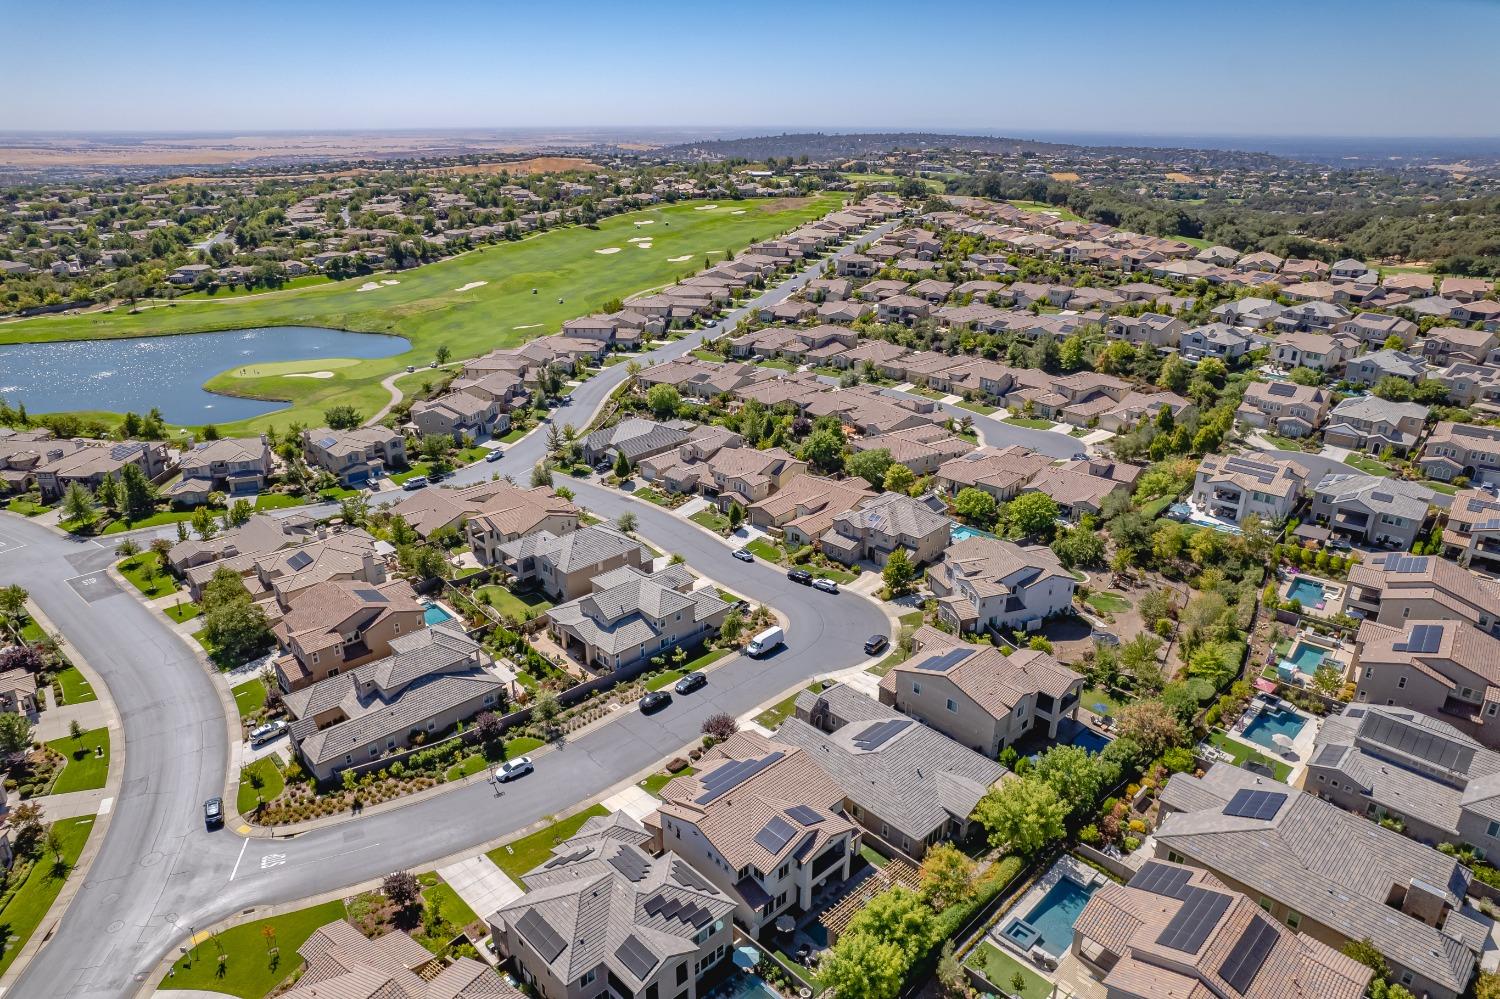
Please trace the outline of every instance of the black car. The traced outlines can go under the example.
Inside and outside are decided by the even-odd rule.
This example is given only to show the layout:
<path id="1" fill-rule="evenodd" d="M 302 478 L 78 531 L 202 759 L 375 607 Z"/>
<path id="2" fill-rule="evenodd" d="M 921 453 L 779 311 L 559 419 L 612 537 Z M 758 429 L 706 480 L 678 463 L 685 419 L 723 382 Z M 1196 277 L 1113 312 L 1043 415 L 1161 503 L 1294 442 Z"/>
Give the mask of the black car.
<path id="1" fill-rule="evenodd" d="M 223 800 L 219 797 L 214 797 L 207 800 L 204 805 L 205 826 L 209 829 L 214 829 L 222 826 L 224 822 Z"/>
<path id="2" fill-rule="evenodd" d="M 660 710 L 672 702 L 672 695 L 664 690 L 657 690 L 646 694 L 639 702 L 641 713 L 647 714 Z"/>
<path id="3" fill-rule="evenodd" d="M 707 682 L 706 674 L 694 671 L 684 676 L 674 685 L 675 691 L 681 695 L 685 695 L 705 686 Z"/>
<path id="4" fill-rule="evenodd" d="M 802 569 L 792 569 L 787 572 L 787 578 L 792 581 L 802 585 L 811 586 L 813 577 L 809 571 Z"/>
<path id="5" fill-rule="evenodd" d="M 888 644 L 888 640 L 886 636 L 881 634 L 877 634 L 872 636 L 864 643 L 864 650 L 866 654 L 873 655 L 878 653 L 885 649 Z"/>

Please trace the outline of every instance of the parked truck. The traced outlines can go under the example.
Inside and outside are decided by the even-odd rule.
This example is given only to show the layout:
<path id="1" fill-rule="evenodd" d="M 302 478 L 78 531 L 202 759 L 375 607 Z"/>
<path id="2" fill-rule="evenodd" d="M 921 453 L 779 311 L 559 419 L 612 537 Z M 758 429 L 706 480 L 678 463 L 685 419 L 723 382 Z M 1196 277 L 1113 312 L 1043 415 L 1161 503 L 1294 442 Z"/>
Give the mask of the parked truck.
<path id="1" fill-rule="evenodd" d="M 745 651 L 747 655 L 758 658 L 767 654 L 784 643 L 784 633 L 782 628 L 778 626 L 773 626 L 755 635 L 747 645 Z"/>

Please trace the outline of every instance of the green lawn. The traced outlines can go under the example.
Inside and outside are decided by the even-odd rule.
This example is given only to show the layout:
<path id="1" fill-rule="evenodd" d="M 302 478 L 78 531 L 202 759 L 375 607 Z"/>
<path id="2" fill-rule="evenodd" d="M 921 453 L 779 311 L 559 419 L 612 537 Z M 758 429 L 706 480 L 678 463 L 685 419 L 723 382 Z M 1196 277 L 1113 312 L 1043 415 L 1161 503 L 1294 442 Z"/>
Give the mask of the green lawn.
<path id="1" fill-rule="evenodd" d="M 1447 495 L 1455 495 L 1459 488 L 1451 483 L 1434 480 L 1428 480 L 1424 479 L 1419 483 L 1438 492 Z"/>
<path id="2" fill-rule="evenodd" d="M 691 515 L 691 520 L 716 532 L 722 533 L 730 527 L 730 519 L 714 507 L 710 506 Z"/>
<path id="3" fill-rule="evenodd" d="M 647 681 L 645 685 L 648 691 L 655 691 L 674 683 L 684 675 L 682 671 L 674 669 L 669 669 Z"/>
<path id="4" fill-rule="evenodd" d="M 1048 999 L 1052 994 L 1052 984 L 1012 957 L 1004 953 L 987 941 L 983 941 L 974 949 L 965 964 L 980 971 L 995 987 L 1011 991 L 1014 976 L 1020 972 L 1024 981 L 1024 987 L 1019 994 L 1024 999 Z"/>
<path id="5" fill-rule="evenodd" d="M 558 821 L 536 832 L 490 851 L 488 855 L 492 861 L 514 880 L 523 885 L 522 875 L 547 860 L 553 846 L 573 836 L 589 817 L 608 815 L 608 811 L 603 805 L 595 804 L 588 809 L 567 818 Z"/>
<path id="6" fill-rule="evenodd" d="M 1344 463 L 1353 467 L 1364 473 L 1381 477 L 1388 477 L 1392 471 L 1385 465 L 1369 455 L 1360 453 L 1351 454 L 1344 459 Z"/>
<path id="7" fill-rule="evenodd" d="M 299 496 L 287 493 L 263 493 L 258 495 L 255 504 L 255 509 L 259 511 L 267 511 L 294 507 L 305 505 L 309 500 L 304 496 Z"/>
<path id="8" fill-rule="evenodd" d="M 767 368 L 772 368 L 790 372 L 796 371 L 800 366 L 797 362 L 783 358 L 766 358 L 756 361 L 757 366 Z"/>
<path id="9" fill-rule="evenodd" d="M 1131 607 L 1131 602 L 1122 595 L 1114 592 L 1091 592 L 1084 602 L 1090 607 L 1101 614 L 1110 615 L 1122 613 Z"/>
<path id="10" fill-rule="evenodd" d="M 799 690 L 789 695 L 770 708 L 760 713 L 755 719 L 756 723 L 768 729 L 774 730 L 788 717 L 794 712 L 796 698 L 803 692 Z M 804 689 L 820 693 L 826 685 L 819 681 L 809 685 Z"/>
<path id="11" fill-rule="evenodd" d="M 883 677 L 892 667 L 905 661 L 908 657 L 901 649 L 901 641 L 916 631 L 923 623 L 924 611 L 916 610 L 899 615 L 899 631 L 893 640 L 888 654 L 878 663 L 868 668 L 867 672 Z"/>
<path id="12" fill-rule="evenodd" d="M 1143 515 L 1150 519 L 1158 518 L 1176 498 L 1171 495 L 1154 498 L 1141 506 L 1140 510 Z"/>
<path id="13" fill-rule="evenodd" d="M 70 735 L 48 742 L 48 747 L 65 757 L 66 765 L 54 784 L 51 794 L 59 794 L 103 788 L 106 782 L 109 764 L 110 740 L 108 729 L 102 727 L 85 731 L 80 740 L 75 741 Z M 102 748 L 104 754 L 99 757 L 94 756 L 96 747 Z"/>
<path id="14" fill-rule="evenodd" d="M 455 928 L 460 929 L 481 919 L 453 888 L 433 871 L 419 876 L 419 880 L 424 884 L 422 895 L 428 905 L 436 904 L 444 919 Z"/>
<path id="15" fill-rule="evenodd" d="M 148 527 L 162 526 L 192 519 L 192 511 L 181 511 L 167 510 L 158 512 L 136 521 L 130 521 L 123 519 L 115 520 L 101 532 L 105 535 L 117 534 Z"/>
<path id="16" fill-rule="evenodd" d="M 161 989 L 191 989 L 222 993 L 245 999 L 262 999 L 302 964 L 296 952 L 314 931 L 324 925 L 345 918 L 345 907 L 340 899 L 323 904 L 237 925 L 213 937 L 203 936 L 172 967 L 172 973 L 157 986 Z M 221 952 L 228 958 L 221 966 L 217 960 Z M 269 954 L 274 943 L 277 954 Z"/>
<path id="17" fill-rule="evenodd" d="M 873 866 L 877 868 L 883 868 L 889 863 L 889 859 L 877 851 L 866 842 L 862 842 L 859 853 L 860 856 Z"/>
<path id="18" fill-rule="evenodd" d="M 445 773 L 445 781 L 452 782 L 483 771 L 488 767 L 488 762 L 482 754 L 476 753 L 467 756 L 458 763 L 450 767 Z"/>
<path id="19" fill-rule="evenodd" d="M 242 769 L 236 799 L 236 809 L 242 814 L 249 814 L 254 811 L 258 798 L 267 801 L 271 801 L 281 794 L 285 784 L 284 778 L 281 772 L 281 760 L 276 753 L 254 762 Z M 255 788 L 250 778 L 252 774 L 258 776 L 263 783 L 260 789 Z"/>
<path id="20" fill-rule="evenodd" d="M 9 512 L 28 517 L 35 516 L 45 512 L 51 508 L 17 496 L 6 504 L 6 508 Z"/>
<path id="21" fill-rule="evenodd" d="M 645 500 L 665 509 L 671 505 L 671 498 L 664 493 L 652 486 L 640 486 L 630 493 L 636 499 Z"/>
<path id="22" fill-rule="evenodd" d="M 1003 418 L 1004 422 L 1028 428 L 1046 430 L 1054 425 L 1054 421 L 1017 416 L 1010 416 Z"/>
<path id="23" fill-rule="evenodd" d="M 179 587 L 177 580 L 168 572 L 161 571 L 160 561 L 154 553 L 141 553 L 119 561 L 116 566 L 120 573 L 147 597 L 153 599 L 171 594 L 177 591 Z"/>
<path id="24" fill-rule="evenodd" d="M 725 363 L 728 359 L 727 355 L 704 348 L 697 348 L 689 352 L 691 356 L 701 360 L 716 363 Z"/>
<path id="25" fill-rule="evenodd" d="M 1013 200 L 1009 203 L 1022 210 L 1037 213 L 1054 213 L 1061 219 L 1067 221 L 1082 221 L 1082 217 L 1074 213 L 1064 206 L 1053 205 L 1043 202 L 1023 200 Z"/>
<path id="26" fill-rule="evenodd" d="M 1095 704 L 1104 704 L 1107 715 L 1118 716 L 1121 708 L 1125 702 L 1101 689 L 1096 687 L 1086 687 L 1079 696 L 1079 704 L 1086 710 L 1093 712 Z"/>
<path id="27" fill-rule="evenodd" d="M 163 608 L 164 613 L 176 623 L 184 623 L 201 615 L 203 611 L 201 604 L 191 601 L 186 601 L 170 605 Z"/>
<path id="28" fill-rule="evenodd" d="M 97 695 L 91 685 L 78 668 L 70 665 L 57 675 L 57 680 L 62 689 L 63 704 L 74 704 L 97 700 Z"/>
<path id="29" fill-rule="evenodd" d="M 1241 766 L 1249 760 L 1256 760 L 1272 769 L 1277 780 L 1285 782 L 1290 775 L 1291 767 L 1287 764 L 1250 749 L 1242 744 L 1230 739 L 1223 731 L 1215 730 L 1209 734 L 1207 741 L 1233 756 L 1236 765 Z"/>
<path id="30" fill-rule="evenodd" d="M 639 783 L 641 787 L 654 796 L 660 798 L 662 794 L 662 789 L 672 780 L 678 777 L 691 775 L 697 772 L 694 767 L 687 767 L 675 774 L 665 772 L 654 774 Z"/>
<path id="31" fill-rule="evenodd" d="M 479 588 L 475 598 L 482 604 L 486 602 L 485 597 L 488 596 L 488 602 L 497 612 L 520 620 L 526 618 L 528 610 L 531 617 L 537 617 L 554 606 L 540 590 L 533 590 L 520 593 L 514 593 L 505 587 L 497 584 L 488 584 Z"/>
<path id="32" fill-rule="evenodd" d="M 802 567 L 809 571 L 813 576 L 830 579 L 839 584 L 845 584 L 856 579 L 858 574 L 837 568 L 818 566 L 810 563 Z"/>
<path id="33" fill-rule="evenodd" d="M 41 922 L 60 892 L 69 872 L 80 856 L 94 822 L 93 815 L 61 821 L 53 825 L 60 837 L 62 870 L 55 870 L 56 855 L 47 849 L 31 868 L 24 882 L 18 886 L 0 912 L 0 974 L 5 972 Z"/>
<path id="34" fill-rule="evenodd" d="M 371 414 L 389 400 L 379 381 L 411 364 L 426 364 L 441 343 L 460 360 L 556 331 L 564 320 L 597 311 L 606 301 L 665 284 L 698 271 L 707 252 L 739 248 L 821 216 L 843 204 L 844 194 L 828 193 L 812 197 L 734 202 L 701 212 L 702 201 L 659 206 L 602 220 L 594 227 L 575 226 L 551 230 L 517 242 L 489 246 L 382 279 L 399 281 L 362 294 L 365 276 L 261 295 L 210 301 L 188 301 L 131 312 L 125 308 L 66 317 L 50 316 L 7 324 L 0 333 L 0 343 L 84 339 L 298 324 L 407 336 L 412 346 L 406 353 L 335 368 L 329 379 L 217 376 L 208 383 L 210 390 L 291 401 L 289 409 L 219 428 L 224 433 L 241 433 L 299 422 L 318 426 L 323 410 L 335 400 Z M 655 249 L 602 255 L 594 250 L 626 246 L 638 220 L 650 220 Z M 456 290 L 477 280 L 488 283 L 460 294 Z M 690 261 L 673 263 L 670 258 L 687 255 Z"/>
<path id="35" fill-rule="evenodd" d="M 264 706 L 266 691 L 266 684 L 258 677 L 232 687 L 231 692 L 235 700 L 239 713 L 240 718 L 245 718 Z"/>
<path id="36" fill-rule="evenodd" d="M 913 387 L 905 391 L 933 400 L 941 400 L 946 397 L 947 393 L 941 392 L 931 388 L 923 386 L 913 385 Z"/>
<path id="37" fill-rule="evenodd" d="M 958 402 L 958 407 L 984 415 L 990 415 L 998 411 L 998 408 L 981 402 L 969 400 Z"/>
<path id="38" fill-rule="evenodd" d="M 271 290 L 263 287 L 247 288 L 241 284 L 232 286 L 220 286 L 207 290 L 190 292 L 176 297 L 175 301 L 211 300 L 240 297 L 253 294 L 261 294 Z M 332 279 L 322 274 L 307 274 L 298 277 L 287 279 L 277 290 L 285 290 L 327 283 Z M 306 366 L 307 362 L 288 362 L 294 364 L 300 364 Z"/>
<path id="39" fill-rule="evenodd" d="M 759 558 L 773 563 L 779 563 L 783 555 L 782 549 L 768 538 L 760 537 L 749 542 L 745 547 Z"/>

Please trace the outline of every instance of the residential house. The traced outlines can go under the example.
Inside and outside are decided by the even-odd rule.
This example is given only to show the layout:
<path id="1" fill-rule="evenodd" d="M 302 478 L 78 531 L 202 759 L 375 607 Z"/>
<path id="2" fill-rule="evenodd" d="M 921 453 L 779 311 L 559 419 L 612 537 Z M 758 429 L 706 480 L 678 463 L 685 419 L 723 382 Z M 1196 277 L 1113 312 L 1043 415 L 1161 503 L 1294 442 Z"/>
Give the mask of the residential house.
<path id="1" fill-rule="evenodd" d="M 1440 295 L 1467 303 L 1484 298 L 1496 289 L 1493 281 L 1485 278 L 1444 277 L 1438 291 Z"/>
<path id="2" fill-rule="evenodd" d="M 1256 328 L 1262 328 L 1269 325 L 1281 315 L 1283 307 L 1280 303 L 1269 299 L 1256 297 L 1248 297 L 1225 302 L 1214 307 L 1210 313 L 1215 319 L 1233 326 L 1242 326 Z"/>
<path id="3" fill-rule="evenodd" d="M 1491 351 L 1500 345 L 1500 334 L 1492 330 L 1477 330 L 1466 327 L 1445 326 L 1432 328 L 1422 342 L 1422 354 L 1434 366 L 1462 362 L 1475 365 L 1484 364 Z"/>
<path id="4" fill-rule="evenodd" d="M 181 479 L 163 491 L 163 495 L 177 503 L 197 505 L 207 502 L 209 493 L 217 491 L 232 497 L 252 496 L 264 490 L 273 471 L 273 456 L 265 436 L 251 438 L 225 438 L 201 443 L 179 456 L 178 463 Z"/>
<path id="5" fill-rule="evenodd" d="M 1375 454 L 1383 453 L 1387 449 L 1402 457 L 1411 451 L 1423 431 L 1430 407 L 1416 403 L 1385 400 L 1372 395 L 1347 397 L 1331 410 L 1324 432 L 1324 442 L 1334 446 Z"/>
<path id="6" fill-rule="evenodd" d="M 1409 620 L 1465 620 L 1485 631 L 1500 632 L 1500 582 L 1466 569 L 1451 560 L 1429 556 L 1415 556 L 1396 553 L 1378 553 L 1350 567 L 1346 609 L 1388 625 L 1399 627 Z"/>
<path id="7" fill-rule="evenodd" d="M 1279 332 L 1310 331 L 1325 331 L 1333 329 L 1350 316 L 1349 310 L 1341 306 L 1324 301 L 1311 300 L 1284 307 L 1272 324 Z"/>
<path id="8" fill-rule="evenodd" d="M 1346 369 L 1346 380 L 1357 385 L 1373 386 L 1383 378 L 1392 377 L 1408 381 L 1414 385 L 1423 379 L 1426 367 L 1421 356 L 1390 349 L 1384 349 L 1349 360 Z"/>
<path id="9" fill-rule="evenodd" d="M 859 506 L 835 516 L 831 528 L 819 537 L 818 546 L 823 553 L 849 566 L 862 561 L 882 566 L 897 548 L 904 549 L 913 565 L 922 565 L 935 560 L 949 544 L 952 522 L 946 515 L 946 502 L 931 495 L 919 499 L 893 492 L 888 492 L 862 502 Z"/>
<path id="10" fill-rule="evenodd" d="M 1018 495 L 1022 487 L 1039 473 L 1053 464 L 1053 459 L 1018 445 L 1011 445 L 1005 448 L 982 447 L 943 463 L 934 475 L 934 488 L 952 497 L 965 488 L 976 488 L 990 494 L 999 502 L 1006 502 Z"/>
<path id="11" fill-rule="evenodd" d="M 481 565 L 494 565 L 502 561 L 501 546 L 537 532 L 548 532 L 559 538 L 578 529 L 580 511 L 577 506 L 546 488 L 527 490 L 511 487 L 489 494 L 467 517 L 464 527 L 471 550 Z"/>
<path id="12" fill-rule="evenodd" d="M 1176 317 L 1149 312 L 1136 316 L 1112 316 L 1104 328 L 1107 338 L 1138 344 L 1149 344 L 1156 347 L 1177 347 L 1180 335 L 1188 328 L 1186 323 Z"/>
<path id="13" fill-rule="evenodd" d="M 466 440 L 477 441 L 496 433 L 502 433 L 509 428 L 509 417 L 494 398 L 482 392 L 464 390 L 446 393 L 433 399 L 418 401 L 411 408 L 409 418 L 421 435 L 450 436 L 456 445 L 463 445 Z"/>
<path id="14" fill-rule="evenodd" d="M 425 628 L 425 609 L 408 582 L 400 579 L 377 585 L 359 581 L 329 580 L 300 592 L 272 628 L 282 655 L 273 663 L 279 684 L 284 691 L 293 691 L 391 654 L 391 640 Z"/>
<path id="15" fill-rule="evenodd" d="M 1070 611 L 1076 580 L 1063 568 L 1049 548 L 1042 546 L 1023 547 L 1000 539 L 973 536 L 950 546 L 940 564 L 928 571 L 929 583 L 938 600 L 938 614 L 961 631 L 975 632 L 992 629 L 1031 631 L 1050 618 Z"/>
<path id="16" fill-rule="evenodd" d="M 1275 920 L 1334 949 L 1352 941 L 1369 940 L 1388 962 L 1393 981 L 1433 999 L 1457 999 L 1472 978 L 1492 923 L 1465 901 L 1471 873 L 1456 860 L 1322 800 L 1222 762 L 1201 777 L 1173 774 L 1161 796 L 1164 817 L 1155 834 L 1157 859 L 1207 870 L 1227 887 L 1250 897 Z M 1203 904 L 1202 916 L 1218 907 Z"/>
<path id="17" fill-rule="evenodd" d="M 1416 324 L 1401 317 L 1375 312 L 1364 312 L 1338 322 L 1335 327 L 1337 333 L 1356 339 L 1368 350 L 1382 350 L 1393 335 L 1401 340 L 1403 351 L 1415 342 L 1418 332 Z"/>
<path id="18" fill-rule="evenodd" d="M 1440 717 L 1491 748 L 1500 745 L 1500 639 L 1462 620 L 1426 620 L 1410 618 L 1395 626 L 1369 620 L 1362 622 L 1356 637 L 1357 652 L 1354 663 L 1357 702 L 1409 708 Z"/>
<path id="19" fill-rule="evenodd" d="M 888 433 L 856 438 L 849 442 L 850 449 L 856 453 L 874 450 L 888 451 L 893 462 L 904 466 L 919 476 L 935 473 L 947 461 L 974 451 L 976 446 L 966 439 L 954 436 L 939 424 L 929 424 Z"/>
<path id="20" fill-rule="evenodd" d="M 715 634 L 732 606 L 709 589 L 694 590 L 692 575 L 678 564 L 653 574 L 631 566 L 622 566 L 594 578 L 592 592 L 552 608 L 546 616 L 550 633 L 560 646 L 580 659 L 583 665 L 599 673 L 629 668 L 679 646 L 691 646 Z"/>
<path id="21" fill-rule="evenodd" d="M 608 527 L 600 525 L 583 527 L 558 537 L 545 529 L 530 533 L 500 546 L 501 566 L 519 586 L 537 586 L 555 602 L 571 601 L 591 592 L 593 578 L 626 565 L 650 573 L 653 559 L 644 546 L 620 532 Z"/>
<path id="22" fill-rule="evenodd" d="M 1199 463 L 1192 495 L 1194 502 L 1212 515 L 1237 524 L 1253 514 L 1271 525 L 1282 523 L 1296 507 L 1307 478 L 1307 471 L 1300 463 L 1260 454 L 1253 458 L 1242 455 L 1208 455 Z"/>
<path id="23" fill-rule="evenodd" d="M 280 999 L 442 999 L 522 999 L 523 994 L 480 960 L 462 956 L 449 959 L 437 956 L 403 931 L 392 931 L 371 939 L 346 920 L 337 920 L 313 931 L 297 950 L 304 964 Z"/>
<path id="24" fill-rule="evenodd" d="M 1232 361 L 1244 355 L 1254 346 L 1253 337 L 1240 330 L 1221 321 L 1183 330 L 1179 336 L 1179 350 L 1184 358 L 1193 361 L 1206 357 L 1214 357 L 1227 362 Z"/>
<path id="25" fill-rule="evenodd" d="M 1288 381 L 1254 382 L 1245 389 L 1242 401 L 1235 415 L 1250 425 L 1264 429 L 1272 429 L 1285 436 L 1298 438 L 1312 435 L 1321 423 L 1329 407 L 1330 393 L 1321 387 L 1303 385 Z"/>
<path id="26" fill-rule="evenodd" d="M 1445 421 L 1438 423 L 1426 442 L 1418 462 L 1424 476 L 1448 483 L 1462 476 L 1475 484 L 1492 481 L 1500 472 L 1500 428 Z"/>
<path id="27" fill-rule="evenodd" d="M 1347 360 L 1356 354 L 1356 342 L 1342 335 L 1295 331 L 1280 335 L 1272 343 L 1272 361 L 1287 368 L 1306 367 L 1317 371 L 1334 373 L 1342 369 Z"/>
<path id="28" fill-rule="evenodd" d="M 798 476 L 764 499 L 751 504 L 747 509 L 752 526 L 768 531 L 780 530 L 788 545 L 798 547 L 813 543 L 831 528 L 836 517 L 875 495 L 861 480 L 834 480 L 808 474 Z"/>
<path id="29" fill-rule="evenodd" d="M 295 544 L 306 538 L 311 529 L 298 521 L 279 518 L 263 513 L 257 513 L 241 526 L 227 530 L 208 539 L 194 538 L 174 544 L 168 555 L 168 562 L 176 573 L 182 575 L 192 568 L 239 556 L 254 556 Z"/>
<path id="30" fill-rule="evenodd" d="M 1404 551 L 1409 551 L 1427 523 L 1435 492 L 1428 487 L 1399 479 L 1350 472 L 1326 474 L 1313 489 L 1311 513 L 1317 522 L 1327 526 L 1335 537 L 1342 537 L 1358 543 Z"/>
<path id="31" fill-rule="evenodd" d="M 594 431 L 582 439 L 581 444 L 584 460 L 592 464 L 605 460 L 613 460 L 614 455 L 623 454 L 633 465 L 641 460 L 677 447 L 689 438 L 692 425 L 681 421 L 661 423 L 641 418 L 627 417 L 615 425 Z"/>
<path id="32" fill-rule="evenodd" d="M 400 434 L 381 425 L 339 431 L 326 428 L 306 429 L 302 434 L 304 457 L 309 466 L 326 470 L 338 478 L 340 485 L 347 487 L 359 487 L 374 479 L 381 478 L 390 471 L 405 468 L 408 464 L 405 441 Z"/>
<path id="33" fill-rule="evenodd" d="M 39 715 L 38 698 L 38 688 L 36 675 L 23 667 L 0 672 L 0 712 L 18 714 L 34 720 Z"/>
<path id="34" fill-rule="evenodd" d="M 1487 491 L 1471 488 L 1459 491 L 1453 497 L 1443 534 L 1443 558 L 1457 561 L 1460 566 L 1476 568 L 1491 573 L 1500 572 L 1500 499 Z"/>
<path id="35" fill-rule="evenodd" d="M 121 479 L 126 465 L 135 465 L 149 479 L 154 480 L 163 475 L 167 467 L 166 447 L 161 443 L 136 441 L 113 442 L 78 439 L 71 441 L 39 441 L 23 450 L 40 455 L 40 461 L 29 469 L 30 484 L 39 491 L 44 501 L 53 502 L 61 499 L 71 485 L 78 484 L 95 492 L 105 476 Z"/>

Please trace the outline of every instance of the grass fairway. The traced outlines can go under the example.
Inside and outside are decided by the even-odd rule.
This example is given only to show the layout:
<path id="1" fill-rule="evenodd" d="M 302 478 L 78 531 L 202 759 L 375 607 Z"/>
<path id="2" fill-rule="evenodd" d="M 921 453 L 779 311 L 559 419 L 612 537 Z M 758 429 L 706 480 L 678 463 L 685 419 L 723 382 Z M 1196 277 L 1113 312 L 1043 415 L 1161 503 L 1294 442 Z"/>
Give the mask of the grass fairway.
<path id="1" fill-rule="evenodd" d="M 103 727 L 83 732 L 80 741 L 67 736 L 48 742 L 48 747 L 66 758 L 66 765 L 53 786 L 52 793 L 59 794 L 102 788 L 106 782 L 109 763 L 110 741 L 108 729 Z M 95 757 L 95 747 L 102 748 L 104 755 Z"/>
<path id="2" fill-rule="evenodd" d="M 220 993 L 247 999 L 262 999 L 303 963 L 296 952 L 317 928 L 346 917 L 343 900 L 333 900 L 324 904 L 234 926 L 210 938 L 205 934 L 172 966 L 173 974 L 158 985 L 159 989 L 189 989 Z M 217 960 L 221 948 L 227 959 L 221 966 Z M 268 953 L 274 942 L 278 954 Z"/>
<path id="3" fill-rule="evenodd" d="M 290 409 L 219 428 L 226 433 L 258 431 L 299 421 L 319 426 L 323 410 L 336 401 L 372 414 L 389 399 L 379 381 L 411 364 L 427 364 L 441 344 L 460 360 L 556 331 L 564 320 L 597 310 L 608 300 L 668 284 L 701 269 L 705 256 L 779 234 L 839 207 L 844 196 L 832 193 L 805 198 L 727 202 L 701 212 L 702 202 L 680 203 L 612 217 L 591 228 L 579 226 L 549 231 L 515 243 L 494 245 L 381 279 L 399 282 L 360 293 L 365 277 L 260 295 L 150 307 L 132 315 L 127 307 L 75 316 L 39 318 L 0 326 L 0 343 L 136 336 L 299 324 L 406 336 L 413 348 L 402 355 L 339 366 L 321 362 L 303 368 L 332 371 L 332 378 L 289 378 L 281 370 L 259 377 L 215 376 L 206 387 L 229 394 L 288 400 Z M 653 237 L 649 251 L 628 241 L 636 235 Z M 461 293 L 456 289 L 475 282 L 484 284 Z M 612 246 L 620 249 L 611 255 L 594 252 Z"/>
<path id="4" fill-rule="evenodd" d="M 53 826 L 60 835 L 63 866 L 61 870 L 54 870 L 56 855 L 45 848 L 41 857 L 32 866 L 24 882 L 18 886 L 0 911 L 0 973 L 5 972 L 41 922 L 60 892 L 67 875 L 80 856 L 94 822 L 94 816 L 59 821 Z"/>

